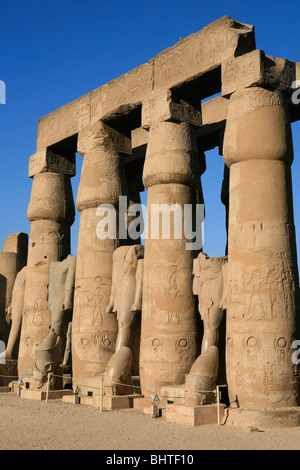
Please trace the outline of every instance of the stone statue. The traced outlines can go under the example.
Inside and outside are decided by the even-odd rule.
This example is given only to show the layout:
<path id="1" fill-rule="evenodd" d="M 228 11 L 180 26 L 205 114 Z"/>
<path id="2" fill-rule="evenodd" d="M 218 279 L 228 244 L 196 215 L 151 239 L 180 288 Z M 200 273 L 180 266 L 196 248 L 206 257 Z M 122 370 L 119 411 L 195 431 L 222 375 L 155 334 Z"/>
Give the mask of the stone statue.
<path id="1" fill-rule="evenodd" d="M 112 286 L 110 300 L 107 310 L 110 313 L 115 313 L 118 321 L 118 332 L 116 346 L 116 352 L 123 346 L 128 346 L 130 342 L 130 328 L 138 311 L 141 311 L 142 303 L 142 276 L 144 249 L 143 245 L 122 246 L 115 250 L 113 257 L 113 269 Z"/>
<path id="2" fill-rule="evenodd" d="M 130 394 L 130 387 L 122 387 L 122 384 L 131 385 L 131 380 L 130 376 L 132 359 L 131 343 L 132 337 L 132 326 L 136 316 L 137 312 L 141 312 L 142 304 L 143 272 L 143 264 L 144 248 L 141 244 L 131 246 L 123 246 L 116 249 L 113 256 L 113 267 L 112 284 L 110 301 L 106 311 L 116 314 L 118 322 L 118 332 L 116 344 L 115 353 L 110 359 L 105 370 L 105 386 L 112 386 L 113 394 Z"/>
<path id="3" fill-rule="evenodd" d="M 0 380 L 0 385 L 4 386 L 18 377 L 18 370 L 17 365 L 19 349 L 22 321 L 22 317 L 24 304 L 25 288 L 27 268 L 26 266 L 17 274 L 12 292 L 12 296 L 11 305 L 8 307 L 7 312 L 11 319 L 11 327 L 6 348 L 0 355 L 0 374 L 4 376 Z"/>
<path id="4" fill-rule="evenodd" d="M 6 238 L 3 244 L 2 251 L 0 254 L 0 340 L 3 340 L 7 344 L 10 331 L 11 319 L 11 311 L 12 295 L 13 289 L 17 275 L 26 264 L 27 263 L 28 241 L 28 235 L 22 232 L 18 232 L 10 235 Z"/>
<path id="5" fill-rule="evenodd" d="M 19 343 L 21 330 L 22 320 L 22 315 L 24 303 L 25 286 L 26 280 L 27 267 L 26 266 L 17 274 L 12 293 L 12 301 L 10 307 L 6 310 L 8 310 L 8 314 L 11 318 L 11 328 L 6 349 L 2 356 L 6 358 L 4 359 L 17 360 L 18 359 Z"/>
<path id="6" fill-rule="evenodd" d="M 185 400 L 187 404 L 198 404 L 212 401 L 213 395 L 196 392 L 199 391 L 210 391 L 215 387 L 219 368 L 219 352 L 218 343 L 220 326 L 224 317 L 226 307 L 227 277 L 227 257 L 210 258 L 204 253 L 200 253 L 194 261 L 193 272 L 193 293 L 198 296 L 198 306 L 200 315 L 203 322 L 204 330 L 201 350 L 201 354 L 194 363 L 189 373 L 186 377 L 185 388 L 186 386 Z"/>
<path id="7" fill-rule="evenodd" d="M 218 342 L 219 330 L 220 325 L 224 316 L 224 311 L 226 308 L 226 282 L 224 285 L 224 279 L 226 280 L 227 257 L 210 258 L 204 253 L 200 253 L 194 261 L 193 274 L 193 293 L 198 296 L 198 307 L 204 326 L 204 333 L 201 351 L 202 354 L 212 345 L 216 346 Z"/>
<path id="8" fill-rule="evenodd" d="M 67 338 L 67 333 L 69 329 L 69 324 L 72 318 L 74 291 L 76 260 L 75 256 L 69 255 L 63 262 L 52 262 L 50 266 L 50 279 L 48 301 L 49 309 L 51 313 L 51 330 L 48 335 L 40 345 L 36 351 L 36 362 L 33 371 L 33 376 L 38 387 L 41 388 L 47 380 L 47 375 L 50 371 L 55 374 L 64 361 L 65 349 Z M 56 388 L 59 381 L 54 378 L 51 382 L 51 387 Z"/>
<path id="9" fill-rule="evenodd" d="M 184 384 L 176 387 L 168 386 L 162 387 L 161 392 L 162 396 L 166 395 L 169 397 L 179 392 L 184 399 L 187 405 L 195 405 L 213 403 L 215 400 L 213 393 L 206 393 L 214 390 L 219 370 L 219 352 L 218 343 L 220 326 L 224 317 L 226 307 L 227 285 L 227 257 L 210 258 L 204 253 L 200 253 L 194 261 L 193 270 L 193 293 L 198 296 L 198 305 L 201 318 L 203 322 L 204 330 L 202 342 L 201 353 L 192 366 L 188 374 L 186 375 Z"/>

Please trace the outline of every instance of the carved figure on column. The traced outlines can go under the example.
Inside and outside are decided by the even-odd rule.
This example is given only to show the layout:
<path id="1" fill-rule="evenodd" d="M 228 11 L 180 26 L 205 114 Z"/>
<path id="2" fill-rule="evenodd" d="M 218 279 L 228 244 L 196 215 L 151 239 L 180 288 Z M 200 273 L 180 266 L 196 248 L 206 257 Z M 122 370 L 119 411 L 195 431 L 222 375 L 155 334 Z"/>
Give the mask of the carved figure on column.
<path id="1" fill-rule="evenodd" d="M 165 386 L 161 388 L 161 396 L 171 398 L 181 397 L 185 399 L 185 404 L 193 406 L 204 404 L 215 403 L 215 398 L 213 393 L 206 393 L 214 390 L 218 376 L 219 368 L 219 358 L 220 352 L 218 347 L 220 331 L 220 327 L 225 314 L 227 293 L 227 257 L 210 258 L 202 251 L 194 261 L 193 266 L 193 293 L 198 296 L 198 306 L 204 329 L 202 341 L 201 353 L 193 364 L 188 374 L 186 374 L 184 384 L 177 386 Z"/>
<path id="2" fill-rule="evenodd" d="M 213 394 L 197 393 L 199 390 L 208 391 L 214 389 L 218 375 L 219 367 L 219 350 L 218 343 L 220 331 L 220 327 L 224 317 L 226 307 L 227 289 L 227 257 L 210 258 L 204 253 L 200 253 L 194 261 L 193 274 L 193 293 L 198 296 L 198 306 L 200 315 L 203 322 L 204 330 L 201 350 L 201 354 L 194 363 L 189 373 L 186 377 L 186 381 L 185 386 L 187 391 L 185 395 L 185 400 L 189 402 L 194 400 L 204 402 L 212 398 Z"/>
<path id="3" fill-rule="evenodd" d="M 112 286 L 110 300 L 107 311 L 116 315 L 118 322 L 118 332 L 115 353 L 108 362 L 105 373 L 105 386 L 112 388 L 114 394 L 131 394 L 130 387 L 122 386 L 122 384 L 131 385 L 131 377 L 130 377 L 132 358 L 132 344 L 133 326 L 137 313 L 142 311 L 143 268 L 144 247 L 141 245 L 134 245 L 132 246 L 123 246 L 116 249 L 113 256 L 113 263 Z"/>
<path id="4" fill-rule="evenodd" d="M 54 374 L 63 375 L 60 367 L 63 362 L 69 324 L 72 318 L 74 291 L 76 260 L 74 256 L 69 255 L 64 261 L 51 263 L 50 268 L 50 278 L 48 300 L 48 304 L 51 315 L 51 331 L 38 348 L 36 352 L 36 361 L 33 373 L 37 387 L 41 388 L 47 380 L 47 374 L 50 372 Z M 50 382 L 51 388 L 62 388 L 61 380 L 57 377 L 53 377 Z"/>

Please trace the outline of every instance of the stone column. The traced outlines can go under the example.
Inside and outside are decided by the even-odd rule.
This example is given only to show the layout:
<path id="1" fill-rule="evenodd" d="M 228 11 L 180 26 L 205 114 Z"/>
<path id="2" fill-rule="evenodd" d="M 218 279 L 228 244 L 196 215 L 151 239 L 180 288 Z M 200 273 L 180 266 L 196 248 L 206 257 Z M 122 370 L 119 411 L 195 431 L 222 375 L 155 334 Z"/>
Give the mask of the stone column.
<path id="1" fill-rule="evenodd" d="M 119 196 L 128 194 L 124 175 L 123 158 L 120 153 L 130 153 L 130 140 L 99 121 L 80 132 L 78 136 L 78 151 L 84 158 L 77 198 L 77 207 L 80 213 L 80 222 L 78 242 L 74 308 L 72 331 L 72 350 L 74 383 L 82 390 L 87 386 L 99 388 L 99 376 L 104 373 L 107 362 L 114 352 L 117 333 L 117 322 L 115 316 L 106 312 L 110 296 L 112 275 L 113 253 L 118 245 L 118 212 Z M 101 239 L 98 223 L 103 220 L 97 210 L 99 205 L 109 204 L 111 210 L 115 208 L 116 238 Z"/>
<path id="2" fill-rule="evenodd" d="M 140 371 L 142 393 L 148 396 L 152 393 L 159 393 L 161 386 L 182 384 L 193 363 L 200 352 L 200 339 L 198 335 L 196 306 L 192 290 L 192 275 L 194 251 L 187 249 L 187 240 L 183 229 L 181 236 L 177 233 L 171 216 L 170 237 L 164 238 L 162 231 L 162 218 L 159 219 L 159 233 L 155 234 L 152 226 L 154 205 L 165 205 L 164 212 L 167 218 L 175 204 L 182 214 L 186 203 L 195 208 L 200 179 L 200 175 L 196 141 L 193 126 L 186 122 L 181 122 L 180 116 L 168 116 L 169 113 L 158 113 L 151 103 L 151 121 L 143 178 L 144 185 L 148 191 L 147 210 L 147 234 L 145 242 L 144 273 Z M 160 116 L 169 117 L 173 122 L 165 122 Z M 178 221 L 183 224 L 183 214 Z M 170 111 L 172 103 L 168 99 Z"/>
<path id="3" fill-rule="evenodd" d="M 233 93 L 230 100 L 224 143 L 224 159 L 230 170 L 228 255 L 229 259 L 227 314 L 227 344 L 226 348 L 228 388 L 231 402 L 236 400 L 241 408 L 266 408 L 291 407 L 298 404 L 299 392 L 299 382 L 292 359 L 292 340 L 297 339 L 296 324 L 297 319 L 296 302 L 296 293 L 299 288 L 292 197 L 291 166 L 293 159 L 293 149 L 290 123 L 285 104 L 285 96 L 277 92 L 253 86 Z"/>
<path id="4" fill-rule="evenodd" d="M 24 233 L 15 233 L 8 236 L 4 241 L 2 251 L 0 254 L 0 340 L 7 342 L 10 329 L 9 322 L 11 320 L 10 316 L 10 312 L 12 300 L 12 293 L 16 277 L 19 271 L 26 265 L 28 246 L 28 235 Z"/>
<path id="5" fill-rule="evenodd" d="M 29 242 L 23 312 L 18 364 L 19 376 L 27 375 L 34 365 L 36 358 L 36 350 L 48 334 L 51 323 L 51 314 L 48 307 L 48 287 L 50 276 L 50 263 L 54 261 L 61 261 L 70 254 L 70 228 L 74 221 L 75 211 L 69 172 L 65 172 L 64 168 L 56 168 L 54 172 L 51 163 L 48 159 L 42 170 L 39 164 L 36 173 L 30 165 L 30 175 L 33 179 L 31 197 L 28 209 L 27 216 L 31 223 Z M 37 154 L 34 156 L 37 163 L 46 155 Z M 61 156 L 57 156 L 58 161 Z"/>

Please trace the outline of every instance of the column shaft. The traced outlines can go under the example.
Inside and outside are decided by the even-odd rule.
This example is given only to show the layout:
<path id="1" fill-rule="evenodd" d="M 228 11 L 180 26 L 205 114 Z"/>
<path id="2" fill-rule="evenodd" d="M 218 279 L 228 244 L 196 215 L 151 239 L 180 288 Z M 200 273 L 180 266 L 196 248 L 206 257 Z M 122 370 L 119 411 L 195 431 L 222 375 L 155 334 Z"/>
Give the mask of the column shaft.
<path id="1" fill-rule="evenodd" d="M 186 244 L 187 240 L 183 229 L 181 237 L 177 238 L 175 224 L 171 221 L 170 230 L 170 237 L 164 238 L 162 220 L 160 218 L 158 239 L 152 229 L 153 213 L 154 205 L 165 205 L 166 210 L 176 204 L 180 214 L 178 221 L 183 224 L 184 204 L 195 206 L 196 192 L 200 179 L 197 156 L 197 149 L 192 127 L 185 123 L 162 122 L 150 128 L 148 145 L 143 178 L 145 186 L 148 190 L 147 213 L 147 237 L 145 243 L 144 277 L 141 344 L 141 358 L 140 375 L 143 394 L 157 393 L 163 385 L 183 383 L 190 368 L 199 353 L 196 308 L 192 290 L 192 271 L 194 254 L 193 250 L 188 250 Z"/>
<path id="2" fill-rule="evenodd" d="M 18 365 L 19 375 L 23 376 L 25 368 L 32 368 L 36 359 L 36 350 L 48 334 L 51 323 L 51 315 L 48 305 L 48 288 L 50 277 L 50 262 L 55 261 L 62 261 L 70 252 L 70 227 L 74 220 L 75 212 L 70 177 L 63 174 L 51 172 L 45 172 L 34 175 L 30 203 L 28 209 L 27 216 L 31 223 L 28 253 L 28 262 L 27 266 L 22 323 L 19 352 Z"/>
<path id="3" fill-rule="evenodd" d="M 74 381 L 82 390 L 84 386 L 92 386 L 99 387 L 99 376 L 104 372 L 107 362 L 114 352 L 117 333 L 117 321 L 114 315 L 107 313 L 107 307 L 109 303 L 112 275 L 113 252 L 118 245 L 118 229 L 117 225 L 119 196 L 127 194 L 122 158 L 115 149 L 112 134 L 108 133 L 107 126 L 99 122 L 95 125 L 89 127 L 80 133 L 78 139 L 78 151 L 84 158 L 79 188 L 77 198 L 77 207 L 80 213 L 80 222 L 78 243 L 73 324 L 72 329 L 72 345 L 73 371 Z M 116 227 L 116 238 L 101 239 L 96 229 L 101 219 L 97 213 L 97 208 L 103 204 L 108 204 L 115 209 Z"/>
<path id="4" fill-rule="evenodd" d="M 225 135 L 224 150 L 225 161 L 230 167 L 229 222 L 228 255 L 229 259 L 229 276 L 227 310 L 227 348 L 226 352 L 228 388 L 231 400 L 237 399 L 241 407 L 282 407 L 298 405 L 299 382 L 292 359 L 292 341 L 297 337 L 297 321 L 296 294 L 299 287 L 293 213 L 290 166 L 293 158 L 293 153 L 289 119 L 285 109 L 283 97 L 279 93 L 253 87 L 232 95 Z"/>

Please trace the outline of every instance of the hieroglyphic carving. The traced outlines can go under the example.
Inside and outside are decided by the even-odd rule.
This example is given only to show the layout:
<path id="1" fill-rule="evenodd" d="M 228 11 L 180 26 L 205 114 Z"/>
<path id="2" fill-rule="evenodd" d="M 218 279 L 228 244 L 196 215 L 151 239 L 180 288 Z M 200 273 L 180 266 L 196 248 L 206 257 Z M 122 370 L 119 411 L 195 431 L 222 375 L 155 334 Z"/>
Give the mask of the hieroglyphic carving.
<path id="1" fill-rule="evenodd" d="M 90 118 L 90 94 L 87 94 L 74 101 L 54 111 L 50 114 L 40 119 L 38 123 L 37 142 L 37 152 L 45 148 L 77 133 L 89 124 Z"/>
<path id="2" fill-rule="evenodd" d="M 241 36 L 250 37 L 253 32 L 251 26 L 239 24 L 230 18 L 225 16 L 198 32 L 181 41 L 171 48 L 164 51 L 155 58 L 154 71 L 154 84 L 156 90 L 162 88 L 174 86 L 184 81 L 192 76 L 200 75 L 217 66 L 222 62 L 234 56 Z M 249 50 L 255 49 L 254 42 L 248 41 Z"/>
<path id="3" fill-rule="evenodd" d="M 231 100 L 231 105 L 228 111 L 227 119 L 236 120 L 242 116 L 253 112 L 261 108 L 267 107 L 280 106 L 286 107 L 286 101 L 283 95 L 279 92 L 271 95 L 267 89 L 257 88 L 252 88 L 250 87 L 246 96 L 243 96 L 238 92 L 234 95 L 234 99 Z"/>
<path id="4" fill-rule="evenodd" d="M 264 56 L 264 52 L 258 49 L 241 56 L 222 64 L 222 96 L 227 96 L 238 89 L 241 89 L 245 87 L 262 84 L 265 77 L 263 64 Z"/>
<path id="5" fill-rule="evenodd" d="M 103 123 L 103 128 L 108 137 L 111 141 L 113 145 L 116 152 L 122 153 L 127 155 L 131 155 L 132 151 L 130 138 L 127 137 L 122 134 L 109 126 Z"/>
<path id="6" fill-rule="evenodd" d="M 192 125 L 199 127 L 202 125 L 201 111 L 195 108 L 189 104 L 181 100 L 180 102 L 176 102 L 172 99 L 170 90 L 165 92 L 143 103 L 142 110 L 142 127 L 145 129 L 149 129 L 152 124 L 157 121 L 187 122 Z"/>
<path id="7" fill-rule="evenodd" d="M 49 149 L 45 149 L 41 151 L 36 153 L 30 157 L 29 162 L 29 171 L 28 175 L 30 179 L 36 175 L 36 174 L 49 171 L 63 174 L 71 176 L 75 176 L 76 172 L 75 158 L 75 154 L 71 157 L 69 156 L 67 157 L 56 153 Z"/>
<path id="8" fill-rule="evenodd" d="M 106 115 L 117 113 L 119 108 L 123 113 L 140 105 L 143 100 L 150 96 L 153 86 L 153 66 L 150 60 L 149 63 L 140 65 L 140 66 L 117 78 L 102 86 L 97 92 L 92 94 L 92 106 L 93 114 L 92 119 L 105 119 Z M 95 114 L 100 111 L 101 115 Z"/>
<path id="9" fill-rule="evenodd" d="M 182 82 L 203 74 L 213 69 L 220 67 L 221 63 L 234 57 L 242 40 L 243 44 L 243 53 L 255 49 L 254 31 L 253 27 L 235 21 L 226 16 L 211 24 L 199 32 L 187 37 L 171 48 L 166 50 L 144 64 L 117 78 L 40 119 L 38 124 L 37 145 L 37 151 L 42 150 L 47 147 L 66 138 L 76 134 L 88 125 L 110 116 L 129 112 L 138 107 L 149 98 L 153 90 L 165 90 L 178 85 Z"/>
<path id="10" fill-rule="evenodd" d="M 296 72 L 295 63 L 288 60 L 268 56 L 261 50 L 257 49 L 234 59 L 228 62 L 222 63 L 222 96 L 228 96 L 232 93 L 245 87 L 256 86 L 261 86 L 272 87 L 284 91 L 291 92 L 292 85 L 296 78 Z"/>

